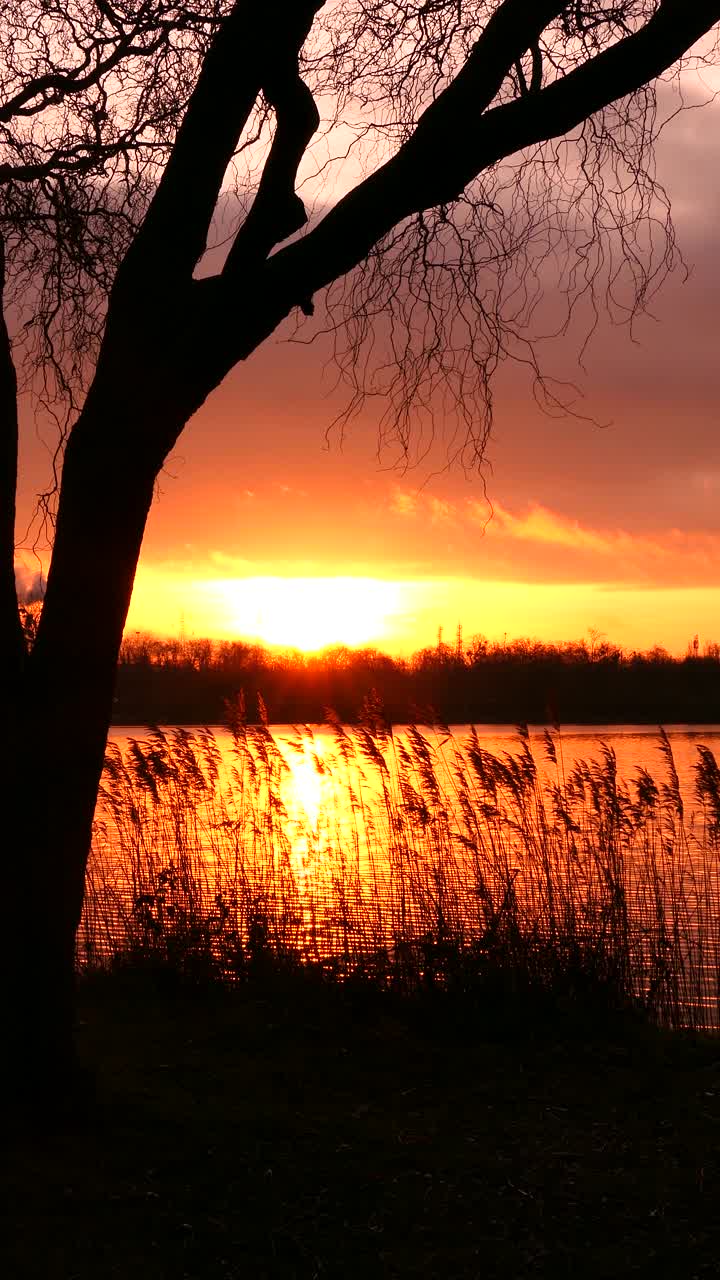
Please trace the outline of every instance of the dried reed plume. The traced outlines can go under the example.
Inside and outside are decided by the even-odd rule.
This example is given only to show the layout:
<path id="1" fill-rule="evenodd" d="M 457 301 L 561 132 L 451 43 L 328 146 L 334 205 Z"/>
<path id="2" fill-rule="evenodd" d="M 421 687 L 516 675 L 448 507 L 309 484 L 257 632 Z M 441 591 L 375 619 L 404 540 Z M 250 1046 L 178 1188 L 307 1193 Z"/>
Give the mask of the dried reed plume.
<path id="1" fill-rule="evenodd" d="M 659 783 L 642 767 L 630 783 L 619 778 L 612 747 L 564 772 L 561 735 L 545 732 L 545 761 L 540 769 L 523 726 L 514 751 L 496 755 L 484 748 L 474 728 L 462 743 L 445 729 L 390 731 L 370 705 L 365 726 L 350 730 L 331 715 L 322 734 L 304 726 L 279 745 L 266 723 L 248 727 L 240 702 L 233 709 L 227 747 L 209 730 L 153 730 L 143 739 L 108 747 L 78 953 L 80 967 L 131 961 L 164 965 L 187 976 L 237 981 L 267 968 L 291 966 L 345 982 L 365 979 L 390 990 L 452 989 L 473 994 L 481 1003 L 513 995 L 538 1004 L 631 1009 L 667 1026 L 718 1026 L 718 846 L 720 842 L 720 769 L 710 749 L 699 746 L 696 779 L 697 816 L 686 817 L 669 739 L 661 734 L 666 779 Z"/>

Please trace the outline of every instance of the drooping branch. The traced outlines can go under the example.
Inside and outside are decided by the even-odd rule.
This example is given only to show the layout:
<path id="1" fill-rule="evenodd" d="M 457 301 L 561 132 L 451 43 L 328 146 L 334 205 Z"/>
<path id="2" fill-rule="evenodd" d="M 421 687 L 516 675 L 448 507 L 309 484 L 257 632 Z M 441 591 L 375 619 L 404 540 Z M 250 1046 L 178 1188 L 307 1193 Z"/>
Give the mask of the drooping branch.
<path id="1" fill-rule="evenodd" d="M 14 681 L 23 659 L 25 650 L 18 609 L 14 569 L 14 551 L 18 447 L 17 381 L 10 340 L 5 318 L 3 300 L 5 281 L 5 247 L 0 236 L 0 666 L 4 680 Z"/>
<path id="2" fill-rule="evenodd" d="M 404 152 L 402 163 L 409 170 L 417 169 L 421 160 L 432 167 L 430 178 L 416 186 L 424 208 L 453 201 L 478 174 L 497 161 L 535 144 L 561 137 L 594 114 L 658 77 L 683 56 L 720 18 L 720 0 L 664 0 L 655 14 L 637 31 L 601 51 L 530 98 L 520 98 L 487 111 L 461 138 L 453 128 L 459 124 L 458 114 L 426 113 Z"/>
<path id="3" fill-rule="evenodd" d="M 490 90 L 480 74 L 481 61 L 475 63 L 479 76 L 474 82 L 467 62 L 462 94 L 453 93 L 455 81 L 422 116 L 414 133 L 395 156 L 343 198 L 306 238 L 276 253 L 265 268 L 268 301 L 261 338 L 250 332 L 250 350 L 273 328 L 292 305 L 301 305 L 306 298 L 358 265 L 378 241 L 407 216 L 427 208 L 452 202 L 475 177 L 498 161 L 535 144 L 563 136 L 589 117 L 670 69 L 720 18 L 720 0 L 665 0 L 645 25 L 534 94 L 481 111 Z M 516 32 L 516 49 L 509 38 L 504 45 L 507 73 L 520 51 L 531 46 L 533 33 L 528 27 Z M 477 91 L 476 108 L 468 120 L 472 83 Z"/>
<path id="4" fill-rule="evenodd" d="M 415 208 L 436 202 L 417 195 L 417 184 L 433 183 L 432 167 L 437 161 L 423 140 L 426 133 L 444 129 L 455 129 L 464 137 L 468 113 L 480 114 L 494 98 L 509 69 L 536 41 L 546 26 L 565 6 L 557 0 L 504 0 L 492 16 L 466 63 L 447 89 L 425 111 L 413 136 L 387 164 L 353 190 L 303 243 L 277 254 L 267 266 L 272 276 L 271 301 L 277 297 L 281 309 L 260 336 L 265 337 L 288 310 L 285 293 L 287 263 L 290 278 L 295 276 L 294 263 L 313 260 L 315 245 L 319 250 L 317 263 L 325 285 L 357 264 L 381 237 Z M 243 250 L 244 227 L 239 234 L 237 251 L 230 254 L 229 271 L 224 272 L 217 289 L 205 288 L 203 312 L 218 301 L 234 313 L 235 262 L 248 259 Z M 350 237 L 344 253 L 340 244 L 343 232 L 327 235 L 333 240 L 327 274 L 319 262 L 326 249 L 325 235 L 338 219 L 345 224 Z M 295 125 L 295 148 L 285 157 L 284 187 L 287 194 L 287 178 L 293 174 L 287 161 L 301 158 L 302 129 Z M 309 312 L 315 284 L 300 287 L 290 305 L 297 304 Z M 246 353 L 234 346 L 223 372 Z M 215 379 L 224 357 L 217 352 L 212 375 Z M 357 233 L 364 243 L 358 254 Z M 312 276 L 301 268 L 297 276 Z M 257 344 L 251 339 L 250 351 Z"/>
<path id="5" fill-rule="evenodd" d="M 41 431 L 52 431 L 53 473 L 48 491 L 38 499 L 39 530 L 50 531 L 56 502 L 58 476 L 67 433 L 82 400 L 104 330 L 108 297 L 118 267 L 141 224 L 174 141 L 212 35 L 232 6 L 231 0 L 194 0 L 188 5 L 161 0 L 71 0 L 7 0 L 0 19 L 0 100 L 10 121 L 0 122 L 0 234 L 5 235 L 8 253 L 7 312 L 13 331 L 13 354 L 19 375 L 28 381 Z"/>

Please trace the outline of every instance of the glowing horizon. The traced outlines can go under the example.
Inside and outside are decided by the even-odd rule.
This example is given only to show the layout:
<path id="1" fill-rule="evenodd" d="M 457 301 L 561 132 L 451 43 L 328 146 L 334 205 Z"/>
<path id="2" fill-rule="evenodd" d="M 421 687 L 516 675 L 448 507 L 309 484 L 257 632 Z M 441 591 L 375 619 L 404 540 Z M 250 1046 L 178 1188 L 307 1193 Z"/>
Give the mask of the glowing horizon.
<path id="1" fill-rule="evenodd" d="M 246 578 L 215 579 L 194 584 L 196 591 L 229 634 L 246 636 L 273 647 L 291 648 L 311 653 L 335 643 L 354 647 L 388 638 L 390 620 L 400 607 L 399 584 L 366 577 L 338 576 L 314 576 L 280 577 L 273 574 Z"/>
<path id="2" fill-rule="evenodd" d="M 140 566 L 125 632 L 139 631 L 258 643 L 269 647 L 314 652 L 336 645 L 375 647 L 397 656 L 435 645 L 440 626 L 446 643 L 454 645 L 459 622 L 466 642 L 480 633 L 492 641 L 525 637 L 556 643 L 579 640 L 593 630 L 624 648 L 646 650 L 657 644 L 676 654 L 684 653 L 694 634 L 700 634 L 701 644 L 720 639 L 720 587 L 636 587 L 607 583 L 529 583 L 460 578 L 385 579 L 380 577 L 320 574 L 204 578 Z"/>

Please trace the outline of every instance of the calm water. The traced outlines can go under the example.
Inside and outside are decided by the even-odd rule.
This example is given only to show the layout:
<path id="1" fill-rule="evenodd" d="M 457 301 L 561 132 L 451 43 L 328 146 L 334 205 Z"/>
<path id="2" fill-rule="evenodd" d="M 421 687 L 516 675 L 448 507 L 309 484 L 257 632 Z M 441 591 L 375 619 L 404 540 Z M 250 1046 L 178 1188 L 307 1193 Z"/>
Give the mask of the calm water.
<path id="1" fill-rule="evenodd" d="M 562 725 L 560 736 L 569 759 L 591 754 L 602 742 L 611 745 L 616 752 L 621 772 L 638 765 L 649 769 L 657 758 L 658 731 L 656 726 L 643 724 L 577 725 Z M 720 724 L 687 725 L 680 724 L 663 726 L 672 743 L 679 772 L 694 763 L 696 743 L 703 743 L 715 750 L 720 750 Z M 509 724 L 476 724 L 475 728 L 484 746 L 491 751 L 511 750 L 518 742 L 517 726 Z M 112 726 L 108 740 L 122 745 L 132 738 L 147 737 L 147 727 L 142 725 Z M 271 730 L 278 742 L 294 740 L 298 732 L 303 733 L 304 726 L 272 725 Z M 541 755 L 543 746 L 544 726 L 529 725 L 531 741 Z M 333 733 L 324 725 L 309 726 L 313 736 L 330 741 Z M 463 739 L 470 731 L 470 725 L 454 725 L 451 730 L 454 736 Z M 230 735 L 224 726 L 211 726 L 214 734 L 221 740 L 229 740 Z M 401 725 L 394 731 L 400 735 L 404 731 Z M 197 727 L 190 727 L 193 733 Z"/>

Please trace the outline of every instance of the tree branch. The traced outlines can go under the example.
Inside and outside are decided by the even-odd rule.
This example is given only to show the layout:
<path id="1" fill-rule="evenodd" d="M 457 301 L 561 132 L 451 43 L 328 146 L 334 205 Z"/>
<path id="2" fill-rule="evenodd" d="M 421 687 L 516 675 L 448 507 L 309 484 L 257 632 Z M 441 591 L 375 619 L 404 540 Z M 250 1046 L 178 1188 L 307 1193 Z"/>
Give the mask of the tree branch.
<path id="1" fill-rule="evenodd" d="M 309 22 L 298 33 L 291 46 L 276 55 L 275 64 L 266 74 L 262 87 L 265 98 L 275 111 L 277 122 L 275 135 L 262 175 L 258 191 L 249 213 L 234 242 L 225 264 L 223 275 L 229 280 L 237 278 L 238 272 L 250 258 L 264 258 L 274 246 L 301 228 L 307 220 L 304 204 L 294 191 L 298 168 L 307 147 L 320 122 L 320 117 L 311 92 L 300 76 L 298 64 L 299 50 L 306 39 L 317 5 L 308 9 Z"/>
<path id="2" fill-rule="evenodd" d="M 79 95 L 89 88 L 98 85 L 106 75 L 131 56 L 150 57 L 167 38 L 168 29 L 162 25 L 159 32 L 149 44 L 133 44 L 136 38 L 143 33 L 142 28 L 136 28 L 124 35 L 105 57 L 97 56 L 95 63 L 91 65 L 90 51 L 86 49 L 83 63 L 74 68 L 38 76 L 32 79 L 12 98 L 0 105 L 0 123 L 7 123 L 17 116 L 29 116 L 43 111 L 50 106 L 56 106 L 72 95 Z"/>
<path id="3" fill-rule="evenodd" d="M 256 48 L 269 15 L 249 0 L 238 0 L 216 36 L 205 59 L 169 159 L 149 209 L 118 276 L 119 281 L 137 270 L 146 273 L 149 261 L 154 269 L 189 276 L 205 250 L 208 231 L 225 173 L 261 88 L 262 76 Z M 274 11 L 272 21 L 282 29 L 282 18 Z"/>
<path id="4" fill-rule="evenodd" d="M 426 164 L 435 161 L 434 181 L 425 185 L 423 208 L 453 200 L 481 172 L 497 161 L 534 144 L 563 136 L 590 116 L 662 74 L 720 19 L 720 0 L 664 0 L 657 12 L 641 29 L 595 55 L 584 64 L 526 99 L 517 99 L 486 112 L 475 129 L 459 137 L 446 119 L 423 139 L 418 128 L 409 145 L 414 150 L 424 144 Z M 404 162 L 417 159 L 409 149 Z"/>
<path id="5" fill-rule="evenodd" d="M 272 330 L 287 311 L 359 264 L 382 237 L 411 213 L 453 201 L 475 177 L 499 160 L 535 144 L 565 135 L 588 117 L 665 72 L 720 20 L 720 0 L 665 0 L 646 25 L 538 92 L 485 111 L 505 73 L 536 37 L 537 23 L 520 24 L 522 11 L 543 9 L 546 21 L 550 5 L 504 4 L 497 14 L 514 12 L 515 49 L 511 31 L 502 30 L 498 43 L 505 59 L 488 84 L 479 47 L 490 33 L 490 23 L 460 75 L 464 79 L 458 91 L 459 76 L 424 114 L 410 139 L 391 160 L 345 196 L 307 237 L 275 254 L 266 265 L 261 289 L 267 302 L 260 335 L 254 324 L 246 339 L 250 351 Z M 236 359 L 249 353 L 239 350 Z"/>
<path id="6" fill-rule="evenodd" d="M 492 16 L 466 62 L 451 84 L 424 112 L 413 135 L 393 159 L 349 193 L 304 241 L 278 253 L 266 264 L 270 289 L 266 308 L 258 308 L 249 326 L 254 334 L 238 355 L 238 336 L 233 326 L 239 261 L 248 264 L 243 243 L 245 227 L 239 232 L 237 252 L 231 250 L 230 269 L 211 281 L 204 281 L 198 293 L 200 314 L 207 318 L 219 305 L 233 318 L 222 351 L 218 343 L 211 362 L 213 379 L 223 376 L 237 359 L 245 357 L 271 331 L 293 304 L 311 312 L 313 292 L 355 266 L 384 234 L 415 209 L 437 202 L 424 194 L 428 183 L 433 184 L 432 167 L 441 168 L 434 153 L 438 138 L 454 129 L 463 139 L 469 122 L 491 103 L 511 67 L 539 37 L 545 26 L 565 8 L 561 0 L 503 0 Z M 284 156 L 283 186 L 286 194 L 292 164 L 299 161 L 300 130 L 296 127 L 295 149 Z M 292 292 L 292 302 L 287 306 L 287 287 Z M 255 340 L 256 325 L 261 327 L 260 336 Z M 323 284 L 314 284 L 315 272 Z M 344 234 L 350 237 L 343 250 Z M 256 279 L 260 264 L 255 260 Z"/>
<path id="7" fill-rule="evenodd" d="M 277 116 L 277 129 L 254 206 L 241 232 L 242 239 L 230 262 L 230 273 L 251 250 L 264 257 L 272 246 L 304 224 L 305 211 L 293 190 L 297 169 L 308 142 L 320 122 L 312 96 L 298 74 L 297 55 L 324 0 L 283 0 L 270 11 L 247 0 L 237 0 L 204 59 L 198 81 L 157 191 L 121 272 L 132 272 L 137 261 L 163 263 L 168 271 L 190 274 L 203 252 L 224 175 L 258 95 L 262 90 Z"/>

